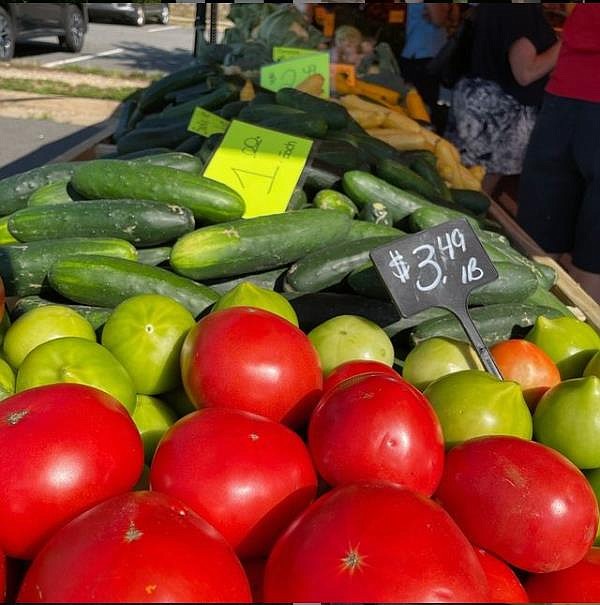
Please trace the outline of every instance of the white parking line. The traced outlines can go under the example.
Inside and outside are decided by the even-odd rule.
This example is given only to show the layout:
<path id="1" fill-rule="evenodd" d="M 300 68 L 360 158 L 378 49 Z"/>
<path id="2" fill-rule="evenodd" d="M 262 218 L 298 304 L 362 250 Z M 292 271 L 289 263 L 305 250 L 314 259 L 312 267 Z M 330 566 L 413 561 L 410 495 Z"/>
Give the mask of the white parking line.
<path id="1" fill-rule="evenodd" d="M 90 60 L 95 58 L 100 57 L 118 54 L 124 51 L 123 49 L 117 48 L 93 54 L 81 55 L 77 57 L 61 60 L 51 62 L 43 64 L 42 67 L 46 68 L 50 68 L 62 65 L 79 62 Z"/>
<path id="2" fill-rule="evenodd" d="M 159 27 L 152 28 L 145 30 L 145 31 L 149 33 L 162 32 L 172 30 L 181 29 L 181 26 L 163 26 Z"/>

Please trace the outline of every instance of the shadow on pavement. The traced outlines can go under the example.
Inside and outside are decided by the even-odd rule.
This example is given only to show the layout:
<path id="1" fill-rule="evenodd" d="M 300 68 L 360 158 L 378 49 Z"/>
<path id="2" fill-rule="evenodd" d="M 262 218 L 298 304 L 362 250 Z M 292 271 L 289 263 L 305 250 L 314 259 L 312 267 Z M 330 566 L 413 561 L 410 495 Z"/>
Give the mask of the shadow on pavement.
<path id="1" fill-rule="evenodd" d="M 124 65 L 127 69 L 134 70 L 163 71 L 170 72 L 184 67 L 192 61 L 193 57 L 190 48 L 184 48 L 164 49 L 154 46 L 132 42 L 119 43 L 119 47 L 124 52 L 110 56 L 103 57 L 104 60 L 113 60 L 122 69 Z"/>
<path id="2" fill-rule="evenodd" d="M 38 55 L 50 54 L 60 52 L 64 52 L 64 50 L 57 41 L 56 43 L 37 41 L 25 41 L 23 42 L 18 42 L 15 47 L 15 53 L 14 55 L 15 59 L 20 59 L 28 57 L 34 57 Z"/>

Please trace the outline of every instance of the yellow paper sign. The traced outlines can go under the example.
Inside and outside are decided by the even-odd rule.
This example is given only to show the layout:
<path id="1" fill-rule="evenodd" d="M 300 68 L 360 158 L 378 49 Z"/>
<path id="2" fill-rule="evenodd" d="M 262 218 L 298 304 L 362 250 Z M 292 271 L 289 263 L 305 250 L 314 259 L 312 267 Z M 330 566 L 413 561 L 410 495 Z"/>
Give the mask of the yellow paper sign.
<path id="1" fill-rule="evenodd" d="M 285 211 L 305 165 L 312 146 L 312 140 L 249 124 L 238 120 L 233 120 L 222 141 L 204 171 L 204 176 L 230 186 L 242 196 L 246 204 L 245 218 L 281 213 Z"/>
<path id="2" fill-rule="evenodd" d="M 323 88 L 324 92 L 322 96 L 328 99 L 330 92 L 330 58 L 328 53 L 314 52 L 299 57 L 264 66 L 260 70 L 260 85 L 264 88 L 275 92 L 283 88 L 289 87 L 295 88 L 312 75 L 319 74 L 323 77 L 324 83 Z"/>
<path id="3" fill-rule="evenodd" d="M 308 49 L 291 47 L 273 47 L 272 53 L 273 61 L 278 62 L 283 60 L 287 60 L 310 54 L 313 54 L 319 51 L 317 51 Z"/>
<path id="4" fill-rule="evenodd" d="M 196 107 L 193 113 L 188 126 L 188 131 L 207 137 L 213 134 L 225 132 L 229 125 L 229 121 L 211 112 L 199 107 Z"/>

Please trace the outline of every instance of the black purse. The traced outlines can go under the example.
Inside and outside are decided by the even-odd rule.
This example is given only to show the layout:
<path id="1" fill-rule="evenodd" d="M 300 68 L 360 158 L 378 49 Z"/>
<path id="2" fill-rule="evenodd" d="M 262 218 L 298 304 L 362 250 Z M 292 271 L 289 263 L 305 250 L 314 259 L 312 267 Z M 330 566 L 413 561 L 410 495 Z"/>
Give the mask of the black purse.
<path id="1" fill-rule="evenodd" d="M 461 78 L 469 73 L 471 68 L 471 59 L 475 35 L 475 6 L 466 12 L 460 25 L 456 31 L 447 41 L 438 53 L 427 65 L 427 73 L 439 80 L 441 84 L 447 88 L 452 88 Z"/>

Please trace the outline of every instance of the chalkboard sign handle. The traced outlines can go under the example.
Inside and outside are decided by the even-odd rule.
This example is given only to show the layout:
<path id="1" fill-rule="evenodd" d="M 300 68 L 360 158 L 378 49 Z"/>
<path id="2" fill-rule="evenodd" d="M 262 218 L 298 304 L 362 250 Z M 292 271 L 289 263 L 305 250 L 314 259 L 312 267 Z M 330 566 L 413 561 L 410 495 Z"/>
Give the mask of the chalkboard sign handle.
<path id="1" fill-rule="evenodd" d="M 485 344 L 470 315 L 466 307 L 461 307 L 457 309 L 451 309 L 458 319 L 474 347 L 486 370 L 491 374 L 502 380 L 503 377 L 492 356 L 489 350 Z"/>

